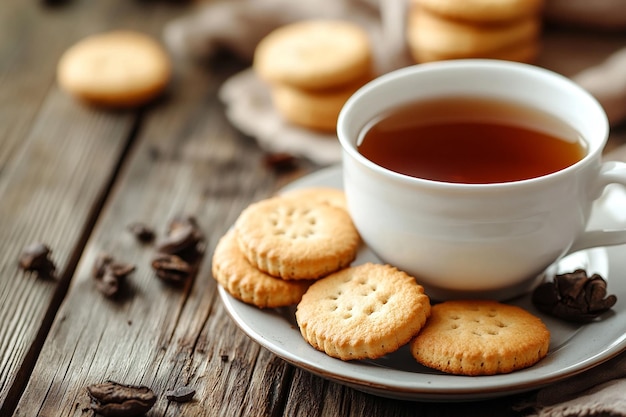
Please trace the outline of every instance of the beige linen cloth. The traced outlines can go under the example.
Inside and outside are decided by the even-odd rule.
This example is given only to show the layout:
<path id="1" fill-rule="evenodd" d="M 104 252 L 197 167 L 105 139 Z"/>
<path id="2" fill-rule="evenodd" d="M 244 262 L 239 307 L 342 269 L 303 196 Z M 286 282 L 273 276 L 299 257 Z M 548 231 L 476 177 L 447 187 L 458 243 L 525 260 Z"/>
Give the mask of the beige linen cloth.
<path id="1" fill-rule="evenodd" d="M 181 57 L 204 60 L 209 59 L 219 50 L 224 48 L 250 62 L 257 43 L 274 28 L 296 20 L 311 18 L 341 18 L 357 22 L 367 29 L 372 41 L 376 71 L 380 74 L 411 64 L 404 37 L 404 24 L 409 0 L 380 0 L 380 6 L 377 0 L 320 0 L 316 1 L 282 0 L 231 0 L 200 5 L 193 13 L 169 23 L 164 30 L 164 40 L 172 53 Z M 273 109 L 267 88 L 249 68 L 226 81 L 219 92 L 226 106 L 227 116 L 233 124 L 243 132 L 257 139 L 260 145 L 269 152 L 285 152 L 308 158 L 321 165 L 339 162 L 341 151 L 335 135 L 318 133 L 292 126 L 284 122 Z M 612 360 L 566 380 L 541 389 L 519 408 L 536 416 L 563 417 L 576 416 L 585 417 L 626 416 L 626 351 Z M 595 67 L 589 68 L 572 78 L 597 97 L 607 112 L 612 126 L 626 120 L 626 47 Z M 545 11 L 546 18 L 595 28 L 626 29 L 626 7 L 623 0 L 547 0 Z"/>

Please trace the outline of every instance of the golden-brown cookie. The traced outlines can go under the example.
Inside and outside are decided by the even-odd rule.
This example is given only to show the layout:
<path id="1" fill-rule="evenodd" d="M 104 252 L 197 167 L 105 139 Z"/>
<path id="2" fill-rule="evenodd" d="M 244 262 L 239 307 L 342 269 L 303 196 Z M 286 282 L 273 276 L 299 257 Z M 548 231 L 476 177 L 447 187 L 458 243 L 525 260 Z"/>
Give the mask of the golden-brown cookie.
<path id="1" fill-rule="evenodd" d="M 509 21 L 539 15 L 543 6 L 544 0 L 412 0 L 412 7 L 418 5 L 431 11 L 451 19 L 488 23 Z"/>
<path id="2" fill-rule="evenodd" d="M 503 50 L 480 54 L 474 58 L 494 59 L 526 63 L 533 63 L 537 58 L 540 48 L 539 42 L 532 39 L 531 41 L 512 46 Z M 456 59 L 463 58 L 458 56 L 445 53 L 440 51 L 430 50 L 423 48 L 409 48 L 411 54 L 414 60 L 420 63 Z"/>
<path id="3" fill-rule="evenodd" d="M 248 260 L 259 269 L 272 275 L 288 279 L 315 279 L 347 266 L 355 259 L 360 241 L 360 237 L 348 213 L 342 209 L 314 201 L 279 196 L 266 199 L 252 204 L 242 211 L 235 224 L 240 248 Z"/>
<path id="4" fill-rule="evenodd" d="M 388 265 L 367 263 L 359 266 L 347 268 L 321 279 L 313 284 L 303 296 L 297 307 L 296 319 L 302 335 L 309 344 L 330 356 L 345 360 L 372 358 L 377 358 L 394 351 L 411 340 L 421 329 L 430 313 L 430 301 L 413 277 Z"/>
<path id="5" fill-rule="evenodd" d="M 300 21 L 279 27 L 262 39 L 255 50 L 253 67 L 262 79 L 272 84 L 282 84 L 301 89 L 326 89 L 345 85 L 371 72 L 372 56 L 368 35 L 359 25 L 343 20 L 312 19 Z"/>
<path id="6" fill-rule="evenodd" d="M 309 187 L 294 189 L 283 192 L 282 196 L 293 198 L 313 201 L 330 205 L 347 210 L 347 203 L 345 193 L 343 190 L 336 188 L 317 186 L 315 187 Z"/>
<path id="7" fill-rule="evenodd" d="M 314 90 L 295 88 L 285 84 L 275 84 L 271 86 L 271 93 L 274 106 L 284 119 L 296 125 L 311 129 L 325 131 L 335 131 L 339 114 L 345 103 L 352 94 L 373 77 L 368 74 L 362 78 L 344 85 L 333 88 L 320 90 Z"/>
<path id="8" fill-rule="evenodd" d="M 429 320 L 421 331 L 410 344 L 411 352 L 417 361 L 426 366 L 448 373 L 463 375 L 489 375 L 507 373 L 531 366 L 547 355 L 550 337 L 549 330 L 539 318 L 519 307 L 486 300 L 462 300 L 443 302 L 432 307 Z"/>
<path id="9" fill-rule="evenodd" d="M 312 282 L 307 280 L 287 281 L 267 274 L 252 266 L 241 252 L 238 245 L 234 230 L 230 230 L 219 241 L 213 254 L 212 265 L 213 276 L 219 284 L 234 297 L 248 304 L 254 305 L 260 308 L 273 308 L 292 305 L 300 301 L 301 297 Z"/>
<path id="10" fill-rule="evenodd" d="M 97 105 L 123 108 L 143 105 L 161 94 L 171 79 L 171 62 L 164 48 L 155 40 L 149 36 L 138 32 L 123 30 L 109 32 L 93 35 L 82 40 L 71 47 L 62 55 L 57 68 L 58 84 L 66 91 L 84 101 Z"/>
<path id="11" fill-rule="evenodd" d="M 505 56 L 520 48 L 525 48 L 538 42 L 540 31 L 540 21 L 535 18 L 527 18 L 515 21 L 505 25 L 480 25 L 446 19 L 422 8 L 416 8 L 410 12 L 407 27 L 407 42 L 414 57 L 420 62 L 425 61 L 424 56 L 433 55 L 448 57 L 447 59 L 462 58 L 483 58 Z"/>

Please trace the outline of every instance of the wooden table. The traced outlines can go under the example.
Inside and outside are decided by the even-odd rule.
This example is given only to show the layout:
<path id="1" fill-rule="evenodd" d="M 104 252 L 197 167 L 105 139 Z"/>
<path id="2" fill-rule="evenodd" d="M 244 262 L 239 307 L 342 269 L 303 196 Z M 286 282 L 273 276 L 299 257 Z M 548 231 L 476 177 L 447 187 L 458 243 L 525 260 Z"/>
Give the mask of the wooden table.
<path id="1" fill-rule="evenodd" d="M 278 171 L 265 163 L 266 155 L 252 138 L 244 136 L 228 123 L 215 93 L 224 79 L 248 65 L 231 59 L 219 59 L 205 65 L 176 61 L 176 77 L 166 97 L 141 110 L 113 112 L 87 107 L 62 92 L 55 83 L 55 67 L 62 52 L 84 36 L 114 28 L 132 28 L 160 37 L 165 22 L 190 11 L 192 5 L 183 2 L 121 0 L 60 2 L 53 7 L 40 0 L 3 0 L 0 9 L 0 416 L 64 416 L 91 415 L 85 386 L 107 380 L 150 386 L 160 397 L 149 415 L 215 416 L 220 415 L 358 416 L 362 415 L 401 416 L 514 416 L 512 405 L 532 394 L 468 403 L 437 403 L 400 401 L 372 396 L 323 379 L 292 366 L 250 340 L 229 317 L 220 300 L 211 272 L 211 255 L 216 243 L 246 205 L 273 193 L 288 182 L 321 167 L 299 159 L 295 170 Z M 206 235 L 207 249 L 196 277 L 181 288 L 161 284 L 150 267 L 154 247 L 138 244 L 126 226 L 140 220 L 163 235 L 167 222 L 178 214 L 194 214 Z M 566 31 L 547 32 L 542 63 L 568 75 L 599 61 L 626 43 L 617 35 Z M 138 267 L 129 279 L 126 296 L 109 300 L 94 288 L 91 270 L 97 255 L 105 251 Z M 57 279 L 45 280 L 17 269 L 17 259 L 23 247 L 37 240 L 48 244 L 59 273 Z M 162 395 L 167 389 L 186 384 L 198 390 L 192 402 L 184 404 L 169 403 Z M 620 154 L 624 128 L 615 130 L 609 146 Z"/>

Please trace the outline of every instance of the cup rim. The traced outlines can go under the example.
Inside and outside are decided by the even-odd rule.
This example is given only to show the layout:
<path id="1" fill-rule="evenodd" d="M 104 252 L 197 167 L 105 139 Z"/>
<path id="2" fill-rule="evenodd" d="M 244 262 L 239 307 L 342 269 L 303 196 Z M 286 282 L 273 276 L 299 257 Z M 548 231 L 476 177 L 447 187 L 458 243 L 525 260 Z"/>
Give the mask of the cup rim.
<path id="1" fill-rule="evenodd" d="M 500 188 L 523 187 L 539 182 L 556 180 L 588 164 L 602 153 L 608 139 L 609 129 L 608 119 L 603 108 L 596 98 L 572 80 L 563 75 L 548 69 L 530 64 L 492 59 L 458 59 L 417 64 L 395 70 L 382 75 L 365 84 L 349 97 L 339 113 L 337 124 L 337 136 L 345 156 L 349 156 L 360 164 L 377 173 L 403 182 L 436 188 Z M 417 73 L 431 72 L 441 70 L 449 70 L 470 67 L 476 69 L 484 68 L 491 70 L 498 68 L 516 71 L 534 72 L 540 76 L 547 77 L 562 85 L 567 84 L 568 88 L 573 88 L 577 94 L 589 102 L 591 106 L 596 107 L 602 120 L 597 128 L 602 130 L 602 139 L 593 149 L 589 149 L 582 159 L 571 165 L 558 171 L 540 176 L 522 180 L 506 182 L 484 183 L 457 183 L 425 179 L 402 174 L 381 166 L 368 159 L 358 152 L 355 141 L 349 137 L 347 125 L 352 109 L 361 99 L 391 81 L 412 76 Z"/>

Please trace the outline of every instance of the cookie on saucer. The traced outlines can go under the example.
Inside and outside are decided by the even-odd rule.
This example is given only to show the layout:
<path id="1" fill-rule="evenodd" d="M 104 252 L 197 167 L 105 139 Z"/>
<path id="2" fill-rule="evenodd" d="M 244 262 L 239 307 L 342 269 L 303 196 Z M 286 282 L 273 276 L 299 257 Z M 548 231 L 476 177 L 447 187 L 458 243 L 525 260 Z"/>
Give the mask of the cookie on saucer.
<path id="1" fill-rule="evenodd" d="M 347 203 L 345 193 L 343 190 L 337 188 L 318 186 L 313 187 L 307 187 L 284 191 L 281 195 L 292 198 L 315 201 L 324 204 L 326 204 L 347 210 Z"/>
<path id="2" fill-rule="evenodd" d="M 333 357 L 344 360 L 373 359 L 378 358 L 396 350 L 407 343 L 420 331 L 430 313 L 430 302 L 422 287 L 409 275 L 389 265 L 369 263 L 346 268 L 321 279 L 311 285 L 297 305 L 296 319 L 302 335 L 311 346 Z"/>
<path id="3" fill-rule="evenodd" d="M 268 274 L 286 279 L 316 279 L 348 266 L 356 257 L 360 242 L 360 237 L 348 213 L 343 209 L 311 200 L 278 196 L 255 202 L 243 210 L 235 223 L 239 246 L 242 252 L 251 264 Z"/>
<path id="4" fill-rule="evenodd" d="M 448 373 L 469 376 L 502 374 L 508 373 L 534 365 L 547 355 L 550 339 L 550 332 L 541 320 L 529 312 L 519 307 L 488 300 L 461 300 L 443 302 L 432 307 L 430 317 L 426 325 L 410 344 L 411 353 L 418 362 L 425 366 Z"/>
<path id="5" fill-rule="evenodd" d="M 505 25 L 479 25 L 469 22 L 448 19 L 419 7 L 410 12 L 407 30 L 407 39 L 410 45 L 410 50 L 416 61 L 423 62 L 445 59 L 479 58 L 505 59 L 528 63 L 534 59 L 538 48 L 538 40 L 540 32 L 540 20 L 532 16 L 510 22 Z"/>

